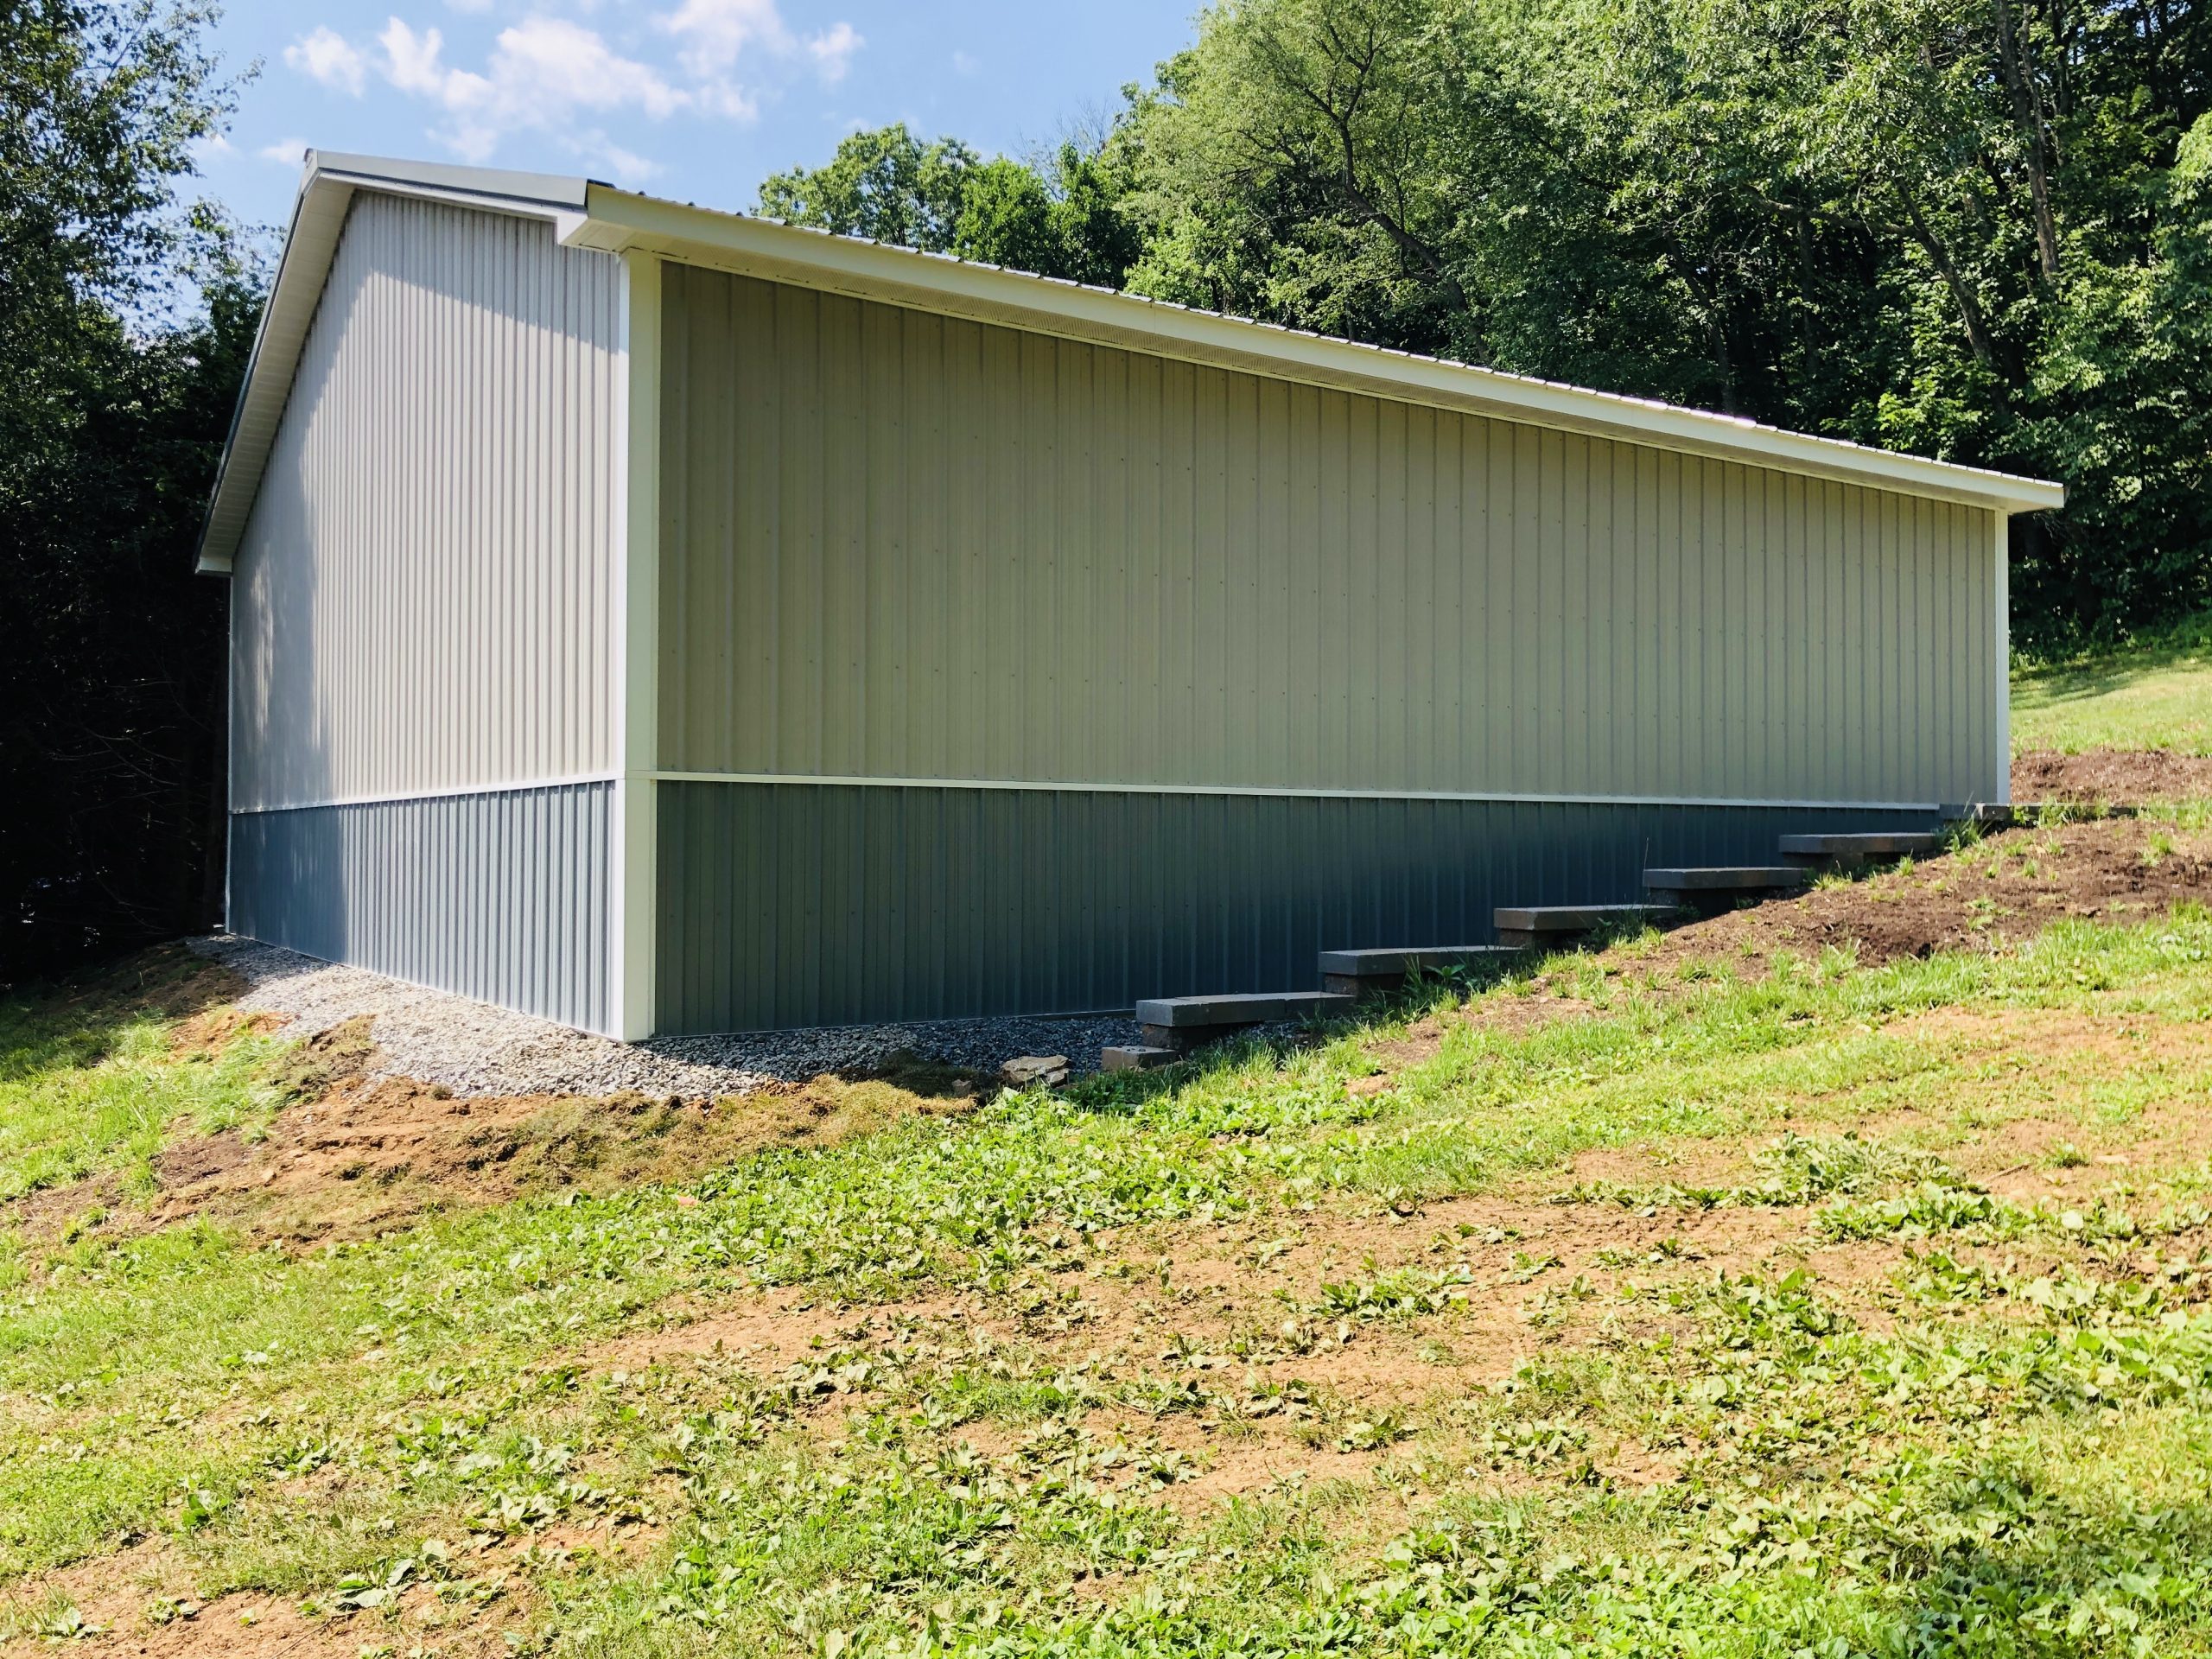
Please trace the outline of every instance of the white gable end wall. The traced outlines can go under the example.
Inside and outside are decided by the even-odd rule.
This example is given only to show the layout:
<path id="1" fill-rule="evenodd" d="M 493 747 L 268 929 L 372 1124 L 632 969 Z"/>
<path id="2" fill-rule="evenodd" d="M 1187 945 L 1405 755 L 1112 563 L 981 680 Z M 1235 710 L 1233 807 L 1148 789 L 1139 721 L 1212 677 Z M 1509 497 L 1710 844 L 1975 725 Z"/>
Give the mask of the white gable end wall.
<path id="1" fill-rule="evenodd" d="M 234 563 L 232 606 L 232 927 L 256 937 L 583 1025 L 607 1025 L 613 780 L 619 765 L 626 463 L 626 275 L 620 257 L 559 246 L 546 220 L 363 191 L 355 195 Z"/>

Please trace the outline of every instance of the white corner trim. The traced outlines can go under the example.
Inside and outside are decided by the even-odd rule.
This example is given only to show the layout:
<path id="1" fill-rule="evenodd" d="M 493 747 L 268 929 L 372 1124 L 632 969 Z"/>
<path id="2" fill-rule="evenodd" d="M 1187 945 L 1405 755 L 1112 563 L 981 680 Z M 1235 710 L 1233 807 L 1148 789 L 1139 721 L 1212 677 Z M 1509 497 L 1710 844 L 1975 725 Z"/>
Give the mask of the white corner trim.
<path id="1" fill-rule="evenodd" d="M 1994 514 L 1994 641 L 1995 674 L 1993 721 L 1994 776 L 1991 802 L 2009 804 L 2012 799 L 2011 786 L 2009 596 L 2009 518 L 2001 510 Z"/>
<path id="2" fill-rule="evenodd" d="M 612 1034 L 632 1042 L 651 1036 L 655 1018 L 658 892 L 658 782 L 660 457 L 662 332 L 661 265 L 657 255 L 624 254 L 625 373 L 616 404 L 627 435 L 621 482 L 625 549 L 616 620 L 621 709 L 618 728 L 620 748 L 614 810 L 613 916 L 610 930 Z"/>

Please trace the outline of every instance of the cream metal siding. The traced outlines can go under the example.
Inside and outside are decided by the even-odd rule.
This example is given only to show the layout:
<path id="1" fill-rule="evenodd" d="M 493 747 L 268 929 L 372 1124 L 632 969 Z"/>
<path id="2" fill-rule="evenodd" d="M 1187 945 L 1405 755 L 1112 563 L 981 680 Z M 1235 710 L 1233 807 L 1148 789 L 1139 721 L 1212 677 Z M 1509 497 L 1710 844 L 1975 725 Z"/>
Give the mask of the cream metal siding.
<path id="1" fill-rule="evenodd" d="M 664 289 L 661 765 L 677 772 L 1681 800 L 1931 802 L 1987 798 L 2003 767 L 1989 688 L 2001 675 L 1989 511 L 1250 375 L 674 264 Z"/>
<path id="2" fill-rule="evenodd" d="M 620 655 L 613 628 L 624 545 L 623 267 L 615 256 L 559 248 L 546 221 L 363 191 L 354 198 L 235 565 L 232 606 L 232 810 L 254 810 L 602 775 L 615 763 Z"/>
<path id="3" fill-rule="evenodd" d="M 246 936 L 593 1030 L 608 1027 L 610 783 L 232 815 L 231 930 Z"/>

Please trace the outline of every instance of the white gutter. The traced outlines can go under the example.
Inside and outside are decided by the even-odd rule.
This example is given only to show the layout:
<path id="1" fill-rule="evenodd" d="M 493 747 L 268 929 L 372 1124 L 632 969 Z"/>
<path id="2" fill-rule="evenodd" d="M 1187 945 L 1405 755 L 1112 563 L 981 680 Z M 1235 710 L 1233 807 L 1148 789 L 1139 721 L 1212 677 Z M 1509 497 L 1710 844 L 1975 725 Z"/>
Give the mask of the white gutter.
<path id="1" fill-rule="evenodd" d="M 1785 430 L 1748 420 L 1465 365 L 953 258 L 628 193 L 582 179 L 310 151 L 290 231 L 254 350 L 202 535 L 198 569 L 226 573 L 244 530 L 353 191 L 371 189 L 548 219 L 563 244 L 617 254 L 647 254 L 932 312 L 1362 394 L 1445 408 L 2010 513 L 2056 510 L 2066 501 L 2064 486 Z"/>
<path id="2" fill-rule="evenodd" d="M 2056 509 L 2065 503 L 2064 486 L 1773 428 L 1750 420 L 1445 361 L 1101 289 L 760 219 L 675 203 L 592 184 L 586 219 L 570 242 L 609 251 L 652 251 L 675 260 L 975 320 L 1403 401 L 1414 402 L 2010 512 Z"/>

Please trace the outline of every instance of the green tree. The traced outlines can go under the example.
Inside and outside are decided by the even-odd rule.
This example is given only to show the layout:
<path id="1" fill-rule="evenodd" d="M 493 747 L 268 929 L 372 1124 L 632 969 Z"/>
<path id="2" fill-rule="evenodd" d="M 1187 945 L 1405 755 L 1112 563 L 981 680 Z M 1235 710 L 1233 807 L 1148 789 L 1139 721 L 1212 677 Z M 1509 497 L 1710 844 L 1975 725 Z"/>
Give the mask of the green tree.
<path id="1" fill-rule="evenodd" d="M 207 924 L 219 890 L 224 591 L 191 573 L 191 553 L 260 306 L 221 220 L 179 200 L 196 143 L 219 130 L 232 94 L 200 42 L 213 13 L 140 1 L 0 0 L 0 343 L 10 365 L 0 399 L 0 790 L 10 805 L 0 817 L 0 976 Z"/>
<path id="2" fill-rule="evenodd" d="M 2204 435 L 2174 412 L 2203 401 L 2205 365 L 2168 318 L 2202 312 L 2187 274 L 2195 150 L 2181 142 L 2212 98 L 2212 25 L 2191 5 L 2030 0 L 1229 0 L 1201 15 L 1197 41 L 1128 104 L 1115 143 L 1133 162 L 1127 206 L 1145 235 L 1130 286 L 1166 298 L 1962 461 L 2057 474 L 2075 491 L 2067 512 L 2017 524 L 2016 623 L 2034 645 L 2116 633 L 2209 598 L 2198 516 Z"/>
<path id="3" fill-rule="evenodd" d="M 1097 286 L 1119 288 L 1142 248 L 1137 228 L 1122 210 L 1122 199 L 1128 190 L 1128 168 L 1116 157 L 1065 142 L 1040 167 L 1001 157 L 973 168 L 965 181 L 960 215 L 952 246 L 962 257 Z"/>
<path id="4" fill-rule="evenodd" d="M 901 122 L 879 130 L 853 133 L 841 142 L 830 162 L 817 169 L 796 168 L 768 177 L 759 189 L 759 211 L 765 215 L 849 235 L 936 252 L 950 249 L 963 208 L 963 189 L 978 158 L 958 141 L 940 139 L 924 144 Z"/>
<path id="5" fill-rule="evenodd" d="M 963 143 L 940 138 L 925 143 L 897 124 L 847 137 L 824 167 L 772 175 L 760 190 L 760 212 L 790 222 L 1095 284 L 1118 287 L 1141 248 L 1137 231 L 1119 206 L 1127 187 L 1127 167 L 1117 157 L 1068 143 L 1036 167 L 1006 156 L 982 161 Z"/>

